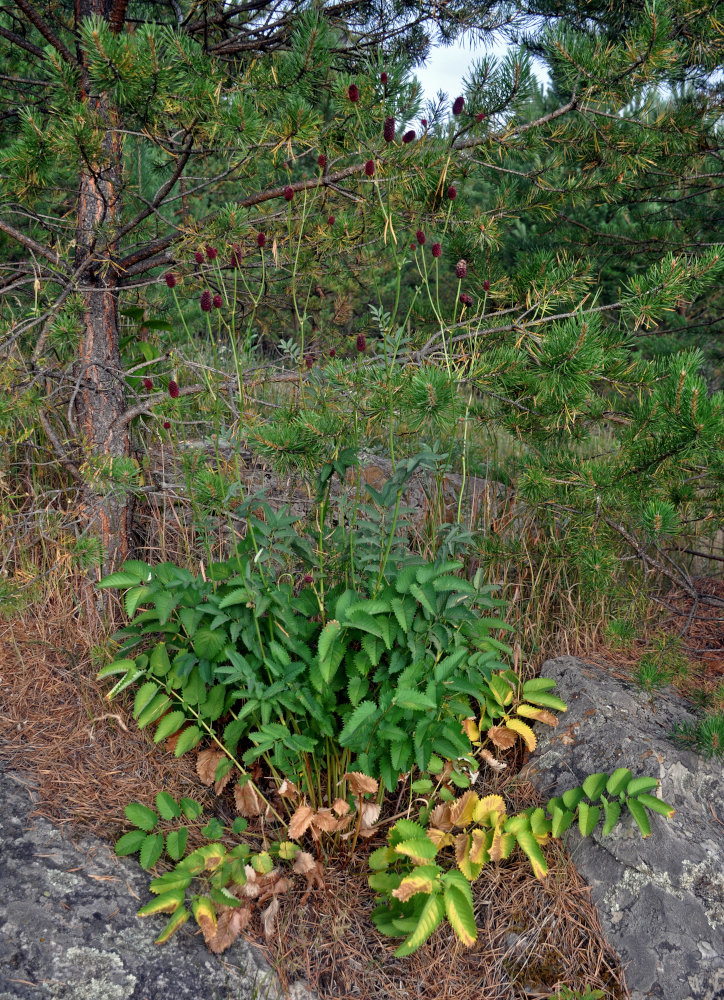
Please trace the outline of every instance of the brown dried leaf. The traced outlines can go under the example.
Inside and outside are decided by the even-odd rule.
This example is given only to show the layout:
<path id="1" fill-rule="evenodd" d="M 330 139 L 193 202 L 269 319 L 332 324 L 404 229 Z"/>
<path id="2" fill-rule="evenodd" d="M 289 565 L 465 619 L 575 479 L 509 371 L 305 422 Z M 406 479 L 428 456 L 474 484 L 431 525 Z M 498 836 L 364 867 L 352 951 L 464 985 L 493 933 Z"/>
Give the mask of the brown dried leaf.
<path id="1" fill-rule="evenodd" d="M 262 915 L 262 919 L 265 938 L 268 940 L 275 934 L 276 928 L 276 918 L 280 908 L 279 899 L 275 896 L 264 911 Z"/>
<path id="2" fill-rule="evenodd" d="M 290 839 L 295 840 L 300 839 L 310 826 L 314 812 L 308 805 L 302 804 L 297 809 L 291 818 L 288 829 L 288 835 Z"/>
<path id="3" fill-rule="evenodd" d="M 370 829 L 377 823 L 381 810 L 381 805 L 373 802 L 367 802 L 362 804 L 360 812 L 361 816 L 361 829 L 366 830 Z"/>
<path id="4" fill-rule="evenodd" d="M 464 862 L 468 855 L 471 842 L 471 834 L 463 833 L 455 836 L 455 851 L 456 861 L 458 865 Z"/>
<path id="5" fill-rule="evenodd" d="M 321 809 L 313 815 L 311 821 L 313 827 L 322 832 L 334 832 L 338 827 L 338 821 L 330 809 Z"/>
<path id="6" fill-rule="evenodd" d="M 197 755 L 196 764 L 196 768 L 198 776 L 202 783 L 207 786 L 214 784 L 216 769 L 221 760 L 225 759 L 225 754 L 220 751 L 212 749 L 206 749 L 200 751 Z"/>
<path id="7" fill-rule="evenodd" d="M 299 790 L 295 784 L 287 779 L 284 779 L 278 790 L 278 794 L 283 798 L 295 798 L 299 797 Z"/>
<path id="8" fill-rule="evenodd" d="M 489 750 L 483 748 L 479 751 L 481 756 L 494 770 L 501 771 L 506 769 L 508 765 L 504 762 L 497 759 Z"/>
<path id="9" fill-rule="evenodd" d="M 452 823 L 450 815 L 450 807 L 449 803 L 439 803 L 432 811 L 430 815 L 430 824 L 443 831 L 448 831 L 452 829 Z"/>
<path id="10" fill-rule="evenodd" d="M 240 815 L 248 818 L 260 815 L 264 810 L 266 804 L 254 785 L 249 781 L 242 787 L 237 784 L 234 790 L 234 798 L 237 811 Z"/>
<path id="11" fill-rule="evenodd" d="M 348 781 L 350 789 L 355 795 L 370 794 L 376 794 L 379 786 L 377 780 L 359 772 L 346 772 L 343 778 Z"/>
<path id="12" fill-rule="evenodd" d="M 514 746 L 516 741 L 516 736 L 509 730 L 502 726 L 494 726 L 487 730 L 487 736 L 495 745 L 501 749 L 506 750 Z"/>
<path id="13" fill-rule="evenodd" d="M 247 926 L 251 917 L 251 909 L 247 907 L 236 908 L 230 907 L 224 909 L 222 913 L 218 916 L 216 934 L 206 942 L 211 951 L 218 954 L 227 949 Z"/>
<path id="14" fill-rule="evenodd" d="M 299 874 L 307 875 L 316 869 L 318 865 L 318 863 L 310 852 L 300 851 L 296 857 L 293 866 L 293 871 Z"/>
<path id="15" fill-rule="evenodd" d="M 341 798 L 337 798 L 332 805 L 332 809 L 340 818 L 350 812 L 350 806 L 348 802 Z"/>
<path id="16" fill-rule="evenodd" d="M 247 898 L 256 899 L 261 893 L 261 887 L 258 874 L 249 863 L 245 867 L 245 872 L 247 880 L 243 886 L 240 886 L 241 895 Z"/>

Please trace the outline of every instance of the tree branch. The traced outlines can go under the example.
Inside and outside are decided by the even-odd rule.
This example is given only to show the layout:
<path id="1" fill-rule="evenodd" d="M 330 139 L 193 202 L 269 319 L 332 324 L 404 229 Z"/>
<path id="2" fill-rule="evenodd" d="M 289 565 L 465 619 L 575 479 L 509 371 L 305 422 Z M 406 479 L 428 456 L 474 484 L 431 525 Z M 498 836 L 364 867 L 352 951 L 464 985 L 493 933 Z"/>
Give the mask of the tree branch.
<path id="1" fill-rule="evenodd" d="M 27 0 L 16 0 L 16 4 L 25 14 L 28 19 L 37 29 L 40 33 L 62 56 L 67 62 L 77 65 L 77 61 L 64 44 L 34 9 Z"/>
<path id="2" fill-rule="evenodd" d="M 2 220 L 0 220 L 0 230 L 10 236 L 26 248 L 30 250 L 37 255 L 43 257 L 48 260 L 56 266 L 62 268 L 67 271 L 61 263 L 59 255 L 40 243 L 11 226 Z"/>
<path id="3" fill-rule="evenodd" d="M 0 37 L 3 37 L 41 59 L 45 57 L 43 49 L 28 41 L 20 35 L 0 26 Z"/>

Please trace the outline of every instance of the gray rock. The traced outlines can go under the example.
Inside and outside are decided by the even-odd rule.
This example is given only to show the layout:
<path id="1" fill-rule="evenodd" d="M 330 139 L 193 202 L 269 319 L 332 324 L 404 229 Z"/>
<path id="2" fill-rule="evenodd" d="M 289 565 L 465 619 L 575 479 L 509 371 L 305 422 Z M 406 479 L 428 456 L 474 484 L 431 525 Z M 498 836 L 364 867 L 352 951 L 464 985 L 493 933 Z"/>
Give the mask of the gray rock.
<path id="1" fill-rule="evenodd" d="M 153 944 L 163 925 L 163 917 L 138 918 L 135 911 L 151 897 L 148 888 L 149 877 L 134 860 L 117 858 L 104 842 L 91 837 L 72 842 L 44 818 L 28 819 L 31 803 L 28 793 L 15 775 L 0 773 L 0 1000 L 185 1000 L 279 1000 L 283 996 L 278 980 L 259 952 L 240 940 L 219 957 L 210 953 L 189 922 L 161 948 Z M 298 1000 L 310 1000 L 303 988 L 297 995 Z"/>
<path id="2" fill-rule="evenodd" d="M 591 838 L 582 839 L 575 828 L 567 841 L 577 868 L 590 884 L 607 936 L 627 967 L 627 982 L 635 1000 L 724 1000 L 724 777 L 720 764 L 676 747 L 666 735 L 676 723 L 693 719 L 683 699 L 670 689 L 651 698 L 635 687 L 568 655 L 545 663 L 541 674 L 557 681 L 555 692 L 569 705 L 556 730 L 538 724 L 539 745 L 526 768 L 526 774 L 547 798 L 582 783 L 587 774 L 629 767 L 635 775 L 650 775 L 660 779 L 659 796 L 677 810 L 672 819 L 650 813 L 652 836 L 643 840 L 631 816 L 625 815 L 609 837 L 600 837 L 600 826 Z"/>

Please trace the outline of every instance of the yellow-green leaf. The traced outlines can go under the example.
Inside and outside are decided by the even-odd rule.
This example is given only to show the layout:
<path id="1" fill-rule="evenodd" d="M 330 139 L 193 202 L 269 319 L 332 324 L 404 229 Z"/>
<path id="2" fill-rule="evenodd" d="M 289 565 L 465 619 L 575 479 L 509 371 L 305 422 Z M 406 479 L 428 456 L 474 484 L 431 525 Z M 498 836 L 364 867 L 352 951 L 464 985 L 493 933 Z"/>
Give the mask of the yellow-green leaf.
<path id="1" fill-rule="evenodd" d="M 476 940 L 477 932 L 472 905 L 464 893 L 455 885 L 449 885 L 445 888 L 443 896 L 446 914 L 455 934 L 466 947 L 472 946 Z"/>
<path id="2" fill-rule="evenodd" d="M 178 907 L 182 905 L 185 895 L 185 889 L 179 888 L 161 894 L 144 905 L 137 913 L 140 918 L 158 913 L 174 913 Z"/>
<path id="3" fill-rule="evenodd" d="M 520 719 L 514 718 L 510 718 L 505 723 L 505 728 L 511 730 L 521 737 L 525 743 L 528 750 L 531 752 L 535 750 L 537 743 L 537 739 L 532 729 Z"/>
<path id="4" fill-rule="evenodd" d="M 521 848 L 530 860 L 536 878 L 541 879 L 547 874 L 547 864 L 536 838 L 530 830 L 521 830 L 515 835 L 518 843 Z"/>
<path id="5" fill-rule="evenodd" d="M 440 894 L 436 893 L 429 896 L 421 913 L 416 927 L 404 942 L 398 947 L 394 953 L 396 957 L 406 957 L 418 949 L 435 931 L 445 916 L 445 904 Z"/>
<path id="6" fill-rule="evenodd" d="M 189 918 L 189 912 L 185 907 L 181 907 L 171 916 L 155 943 L 158 945 L 165 943 Z"/>

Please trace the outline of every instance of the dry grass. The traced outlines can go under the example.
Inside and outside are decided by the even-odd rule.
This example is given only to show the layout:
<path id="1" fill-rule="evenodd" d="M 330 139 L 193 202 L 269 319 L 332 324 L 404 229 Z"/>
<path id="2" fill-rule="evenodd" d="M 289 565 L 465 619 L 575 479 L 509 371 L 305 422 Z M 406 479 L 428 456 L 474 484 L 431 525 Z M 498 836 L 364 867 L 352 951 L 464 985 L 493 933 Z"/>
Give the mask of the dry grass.
<path id="1" fill-rule="evenodd" d="M 36 812 L 62 824 L 114 839 L 126 822 L 122 808 L 130 801 L 139 800 L 152 805 L 155 793 L 163 788 L 176 797 L 191 796 L 199 798 L 205 791 L 199 784 L 190 758 L 179 759 L 154 744 L 147 733 L 138 730 L 129 709 L 130 699 L 118 698 L 111 706 L 103 699 L 106 689 L 93 680 L 98 668 L 92 665 L 91 650 L 105 636 L 91 634 L 81 620 L 71 594 L 58 589 L 42 603 L 25 610 L 21 618 L 0 624 L 0 690 L 3 696 L 0 717 L 0 757 L 5 767 L 28 773 L 38 794 Z"/>

